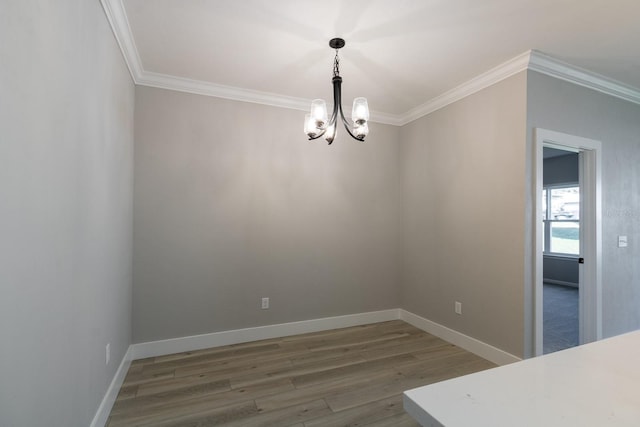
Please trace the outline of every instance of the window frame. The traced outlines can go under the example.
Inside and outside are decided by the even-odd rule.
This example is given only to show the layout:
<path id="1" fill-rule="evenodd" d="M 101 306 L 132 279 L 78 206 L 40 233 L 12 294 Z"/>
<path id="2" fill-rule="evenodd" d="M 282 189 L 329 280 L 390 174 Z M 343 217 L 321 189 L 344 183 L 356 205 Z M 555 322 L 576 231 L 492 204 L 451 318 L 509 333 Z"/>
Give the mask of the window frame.
<path id="1" fill-rule="evenodd" d="M 544 198 L 543 203 L 543 208 L 546 207 L 543 211 L 543 217 L 542 221 L 543 231 L 543 237 L 542 241 L 543 245 L 543 254 L 547 256 L 563 257 L 568 258 L 579 258 L 580 256 L 579 249 L 577 254 L 572 253 L 556 252 L 551 252 L 551 231 L 553 223 L 576 223 L 580 231 L 580 219 L 581 215 L 579 215 L 578 219 L 552 219 L 551 210 L 551 193 L 553 189 L 574 188 L 578 188 L 579 196 L 580 198 L 580 187 L 579 183 L 565 183 L 563 184 L 550 184 L 542 186 L 542 194 Z"/>

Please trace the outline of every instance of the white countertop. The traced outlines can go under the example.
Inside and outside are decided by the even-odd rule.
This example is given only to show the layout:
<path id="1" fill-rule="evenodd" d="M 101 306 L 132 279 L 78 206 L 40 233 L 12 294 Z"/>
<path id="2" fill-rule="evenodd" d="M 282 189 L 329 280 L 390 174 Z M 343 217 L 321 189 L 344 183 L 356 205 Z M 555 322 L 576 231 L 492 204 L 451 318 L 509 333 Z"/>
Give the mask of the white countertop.
<path id="1" fill-rule="evenodd" d="M 616 337 L 477 373 L 410 390 L 404 393 L 405 410 L 423 426 L 472 427 L 552 427 L 619 426 L 640 427 L 640 330 Z"/>

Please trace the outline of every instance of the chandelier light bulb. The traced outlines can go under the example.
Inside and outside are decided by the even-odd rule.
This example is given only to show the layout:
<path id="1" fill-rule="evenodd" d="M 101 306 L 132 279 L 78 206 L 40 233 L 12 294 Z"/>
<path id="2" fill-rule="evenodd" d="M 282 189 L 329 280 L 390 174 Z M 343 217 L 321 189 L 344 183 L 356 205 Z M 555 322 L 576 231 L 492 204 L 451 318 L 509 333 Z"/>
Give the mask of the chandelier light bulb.
<path id="1" fill-rule="evenodd" d="M 364 138 L 368 135 L 369 131 L 368 125 L 365 121 L 363 124 L 357 125 L 355 126 L 354 131 L 354 135 L 363 142 L 364 142 Z"/>
<path id="2" fill-rule="evenodd" d="M 331 125 L 326 129 L 325 135 L 324 135 L 326 140 L 330 143 L 334 140 L 336 132 L 335 124 Z"/>
<path id="3" fill-rule="evenodd" d="M 352 120 L 356 123 L 366 123 L 369 119 L 369 111 L 368 104 L 366 98 L 362 97 L 354 98 L 352 113 Z"/>
<path id="4" fill-rule="evenodd" d="M 310 137 L 315 137 L 321 130 L 322 129 L 318 129 L 315 118 L 310 114 L 306 114 L 305 118 L 304 127 L 304 132 Z"/>
<path id="5" fill-rule="evenodd" d="M 325 101 L 321 99 L 316 99 L 312 101 L 311 108 L 311 114 L 314 119 L 317 123 L 317 127 L 321 128 L 327 123 L 328 119 L 327 109 Z"/>

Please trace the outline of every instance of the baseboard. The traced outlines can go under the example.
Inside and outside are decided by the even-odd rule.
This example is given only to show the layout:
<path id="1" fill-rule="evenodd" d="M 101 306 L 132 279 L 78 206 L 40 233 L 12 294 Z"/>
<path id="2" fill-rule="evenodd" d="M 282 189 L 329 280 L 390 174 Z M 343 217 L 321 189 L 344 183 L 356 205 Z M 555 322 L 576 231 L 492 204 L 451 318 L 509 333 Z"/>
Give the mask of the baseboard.
<path id="1" fill-rule="evenodd" d="M 564 281 L 553 279 L 551 279 L 543 278 L 543 283 L 545 283 L 557 285 L 566 286 L 568 287 L 579 288 L 579 284 L 574 282 Z"/>
<path id="2" fill-rule="evenodd" d="M 504 365 L 515 362 L 520 361 L 520 358 L 488 344 L 432 321 L 402 309 L 399 309 L 400 319 L 422 330 L 445 340 L 494 363 L 500 365 Z"/>
<path id="3" fill-rule="evenodd" d="M 503 365 L 522 360 L 516 356 L 476 339 L 437 323 L 402 309 L 392 309 L 380 311 L 363 313 L 256 327 L 211 333 L 135 344 L 130 345 L 131 360 L 139 359 L 221 346 L 308 333 L 400 319 L 418 328 L 441 338 L 464 349 L 480 356 L 499 365 Z"/>
<path id="4" fill-rule="evenodd" d="M 105 426 L 114 403 L 128 371 L 132 360 L 132 348 L 130 346 L 124 356 L 116 372 L 90 425 L 90 427 L 103 427 Z"/>
<path id="5" fill-rule="evenodd" d="M 394 309 L 363 313 L 302 321 L 226 331 L 136 344 L 131 345 L 133 359 L 138 359 L 214 347 L 288 336 L 380 322 L 399 319 L 399 309 Z"/>
<path id="6" fill-rule="evenodd" d="M 143 343 L 130 345 L 89 427 L 103 427 L 106 423 L 118 393 L 130 366 L 132 360 L 201 349 L 301 334 L 381 322 L 400 319 L 416 327 L 499 365 L 503 365 L 522 360 L 520 358 L 483 342 L 402 309 L 391 309 L 379 311 L 332 317 L 219 332 Z"/>

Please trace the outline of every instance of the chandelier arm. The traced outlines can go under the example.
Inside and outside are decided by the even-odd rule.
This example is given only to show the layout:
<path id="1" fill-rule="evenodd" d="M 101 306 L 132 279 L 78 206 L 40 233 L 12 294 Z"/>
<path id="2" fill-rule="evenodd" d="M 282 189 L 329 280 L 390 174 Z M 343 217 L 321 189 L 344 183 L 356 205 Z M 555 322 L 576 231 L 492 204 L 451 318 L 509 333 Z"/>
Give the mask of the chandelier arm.
<path id="1" fill-rule="evenodd" d="M 324 129 L 320 132 L 314 136 L 309 136 L 308 134 L 308 140 L 314 140 L 318 139 L 326 134 L 327 130 L 333 125 L 335 125 L 338 113 L 337 103 L 336 105 L 334 102 L 334 109 L 333 109 L 331 117 L 328 122 L 324 125 Z M 334 132 L 334 138 L 335 136 L 335 130 Z M 333 140 L 329 143 L 330 145 Z"/>
<path id="2" fill-rule="evenodd" d="M 340 106 L 340 112 L 341 118 L 346 130 L 351 137 L 359 141 L 363 141 L 365 136 L 359 137 L 353 134 L 350 128 L 349 122 L 346 119 L 342 110 L 342 106 Z"/>
<path id="3" fill-rule="evenodd" d="M 345 118 L 341 102 L 341 87 L 342 79 L 340 76 L 336 76 L 332 79 L 334 87 L 334 112 L 332 115 L 332 121 L 336 121 L 336 117 L 334 117 L 336 114 L 336 106 L 339 111 L 340 116 L 346 130 L 351 137 L 359 141 L 364 141 L 364 135 L 362 138 L 355 136 L 352 132 L 350 128 L 349 122 Z"/>
<path id="4" fill-rule="evenodd" d="M 334 101 L 333 110 L 330 121 L 331 124 L 335 124 L 336 122 L 339 110 L 341 111 L 341 85 L 342 79 L 339 75 L 332 78 L 333 89 Z"/>
<path id="5" fill-rule="evenodd" d="M 341 85 L 342 79 L 339 75 L 335 75 L 332 79 L 334 100 L 333 109 L 331 116 L 325 128 L 325 131 L 332 126 L 334 127 L 333 136 L 327 140 L 329 145 L 331 145 L 337 133 L 337 129 L 336 124 L 339 113 L 341 114 Z"/>
<path id="6" fill-rule="evenodd" d="M 326 129 L 325 129 L 321 131 L 323 132 L 318 133 L 315 137 L 314 135 L 313 137 L 308 135 L 308 140 L 313 140 L 317 139 L 321 137 L 326 133 Z"/>

